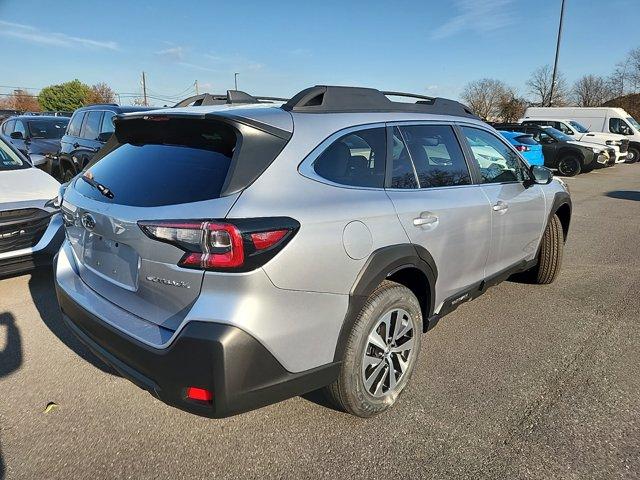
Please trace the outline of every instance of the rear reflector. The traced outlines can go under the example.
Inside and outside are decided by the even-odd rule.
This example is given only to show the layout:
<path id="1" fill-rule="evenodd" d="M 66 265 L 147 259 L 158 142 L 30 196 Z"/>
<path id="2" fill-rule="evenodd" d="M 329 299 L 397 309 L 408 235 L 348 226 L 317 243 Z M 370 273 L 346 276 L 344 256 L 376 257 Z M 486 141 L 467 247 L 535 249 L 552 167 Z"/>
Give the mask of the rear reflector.
<path id="1" fill-rule="evenodd" d="M 188 399 L 207 402 L 211 402 L 213 399 L 213 393 L 209 390 L 196 387 L 188 387 L 186 391 L 186 395 Z"/>

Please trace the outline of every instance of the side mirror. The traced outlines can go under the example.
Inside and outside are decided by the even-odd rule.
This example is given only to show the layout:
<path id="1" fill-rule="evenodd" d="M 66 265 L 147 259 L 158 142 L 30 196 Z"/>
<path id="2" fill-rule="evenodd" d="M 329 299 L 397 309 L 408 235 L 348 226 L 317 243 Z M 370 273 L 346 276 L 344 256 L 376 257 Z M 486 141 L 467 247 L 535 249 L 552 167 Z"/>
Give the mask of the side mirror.
<path id="1" fill-rule="evenodd" d="M 553 175 L 552 171 L 546 167 L 538 165 L 534 165 L 530 167 L 531 180 L 535 184 L 539 184 L 544 185 L 548 184 L 552 181 Z"/>
<path id="2" fill-rule="evenodd" d="M 101 142 L 106 143 L 110 138 L 113 134 L 113 132 L 103 132 L 99 134 L 97 140 Z"/>
<path id="3" fill-rule="evenodd" d="M 16 140 L 22 140 L 23 138 L 22 132 L 18 131 L 15 131 L 10 134 L 10 138 Z"/>

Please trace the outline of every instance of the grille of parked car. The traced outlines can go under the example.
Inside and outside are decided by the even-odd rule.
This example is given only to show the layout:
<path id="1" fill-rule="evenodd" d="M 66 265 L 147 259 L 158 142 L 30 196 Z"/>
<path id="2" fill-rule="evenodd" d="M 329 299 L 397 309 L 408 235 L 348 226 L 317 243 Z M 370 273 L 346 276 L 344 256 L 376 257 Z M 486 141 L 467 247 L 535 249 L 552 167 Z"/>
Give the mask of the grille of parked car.
<path id="1" fill-rule="evenodd" d="M 623 153 L 627 152 L 629 143 L 629 140 L 627 139 L 622 139 L 621 141 L 620 148 L 620 152 Z"/>
<path id="2" fill-rule="evenodd" d="M 50 221 L 51 213 L 45 211 L 40 209 L 33 208 L 31 209 L 23 209 L 0 211 L 0 253 L 18 250 L 35 246 L 42 237 Z"/>

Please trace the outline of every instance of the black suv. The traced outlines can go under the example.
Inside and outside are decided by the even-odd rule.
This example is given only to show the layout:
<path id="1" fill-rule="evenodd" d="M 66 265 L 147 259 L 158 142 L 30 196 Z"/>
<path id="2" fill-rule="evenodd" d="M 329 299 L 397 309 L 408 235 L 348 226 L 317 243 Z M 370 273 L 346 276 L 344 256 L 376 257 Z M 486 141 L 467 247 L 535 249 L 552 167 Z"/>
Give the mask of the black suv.
<path id="1" fill-rule="evenodd" d="M 20 115 L 10 117 L 1 124 L 0 131 L 7 141 L 29 158 L 32 164 L 50 174 L 55 175 L 57 168 L 57 155 L 60 149 L 60 142 L 69 122 L 69 117 L 46 115 Z"/>
<path id="2" fill-rule="evenodd" d="M 557 169 L 562 176 L 574 176 L 582 172 L 589 172 L 599 165 L 606 165 L 609 161 L 609 154 L 606 147 L 598 145 L 574 140 L 570 137 L 555 128 L 528 124 L 508 123 L 494 123 L 493 125 L 496 129 L 531 134 L 536 141 L 542 145 L 545 167 Z"/>
<path id="3" fill-rule="evenodd" d="M 79 108 L 74 112 L 65 134 L 62 138 L 59 160 L 59 176 L 63 182 L 68 182 L 87 165 L 97 151 L 101 148 L 114 132 L 113 118 L 117 115 L 123 113 L 152 110 L 151 108 L 132 106 L 120 106 L 116 104 L 99 104 Z"/>

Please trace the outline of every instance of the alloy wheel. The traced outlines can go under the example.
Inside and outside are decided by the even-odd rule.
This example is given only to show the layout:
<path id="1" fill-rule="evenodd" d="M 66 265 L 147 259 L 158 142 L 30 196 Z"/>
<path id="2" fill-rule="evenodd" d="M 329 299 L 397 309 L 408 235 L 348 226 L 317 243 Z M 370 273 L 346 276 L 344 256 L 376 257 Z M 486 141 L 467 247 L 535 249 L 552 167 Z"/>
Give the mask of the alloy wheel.
<path id="1" fill-rule="evenodd" d="M 416 332 L 414 321 L 407 311 L 400 309 L 393 309 L 380 316 L 368 336 L 362 359 L 362 378 L 365 388 L 369 394 L 375 397 L 381 397 L 393 392 L 406 374 L 412 359 L 414 343 Z"/>

